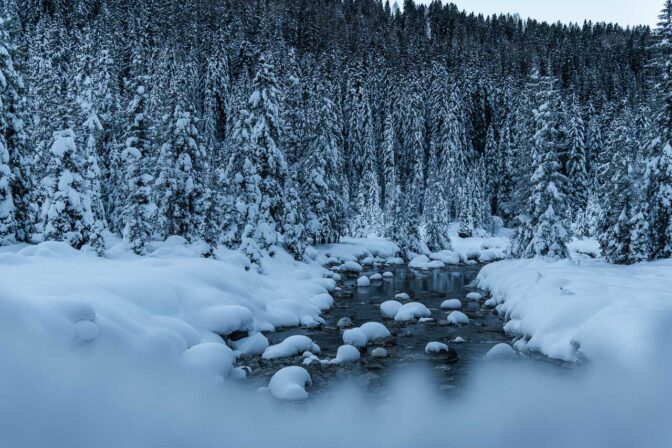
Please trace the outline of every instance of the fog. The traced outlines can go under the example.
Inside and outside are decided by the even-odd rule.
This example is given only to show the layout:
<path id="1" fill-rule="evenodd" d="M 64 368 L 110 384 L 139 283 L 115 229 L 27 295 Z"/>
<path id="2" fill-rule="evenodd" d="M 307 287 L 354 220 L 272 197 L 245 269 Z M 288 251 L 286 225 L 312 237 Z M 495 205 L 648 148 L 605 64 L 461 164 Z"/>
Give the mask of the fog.
<path id="1" fill-rule="evenodd" d="M 445 398 L 421 370 L 398 375 L 384 403 L 372 403 L 352 385 L 342 384 L 336 393 L 318 394 L 308 402 L 287 405 L 239 384 L 208 381 L 154 359 L 134 359 L 125 354 L 83 346 L 75 350 L 17 336 L 5 326 L 0 332 L 4 342 L 0 348 L 0 447 L 111 447 L 290 447 L 313 446 L 335 447 L 358 446 L 412 447 L 455 446 L 465 447 L 578 446 L 603 447 L 665 447 L 672 438 L 672 430 L 667 422 L 671 411 L 670 359 L 628 374 L 586 366 L 570 371 L 533 362 L 495 364 L 484 363 L 458 398 Z M 40 353 L 28 348 L 42 346 Z"/>

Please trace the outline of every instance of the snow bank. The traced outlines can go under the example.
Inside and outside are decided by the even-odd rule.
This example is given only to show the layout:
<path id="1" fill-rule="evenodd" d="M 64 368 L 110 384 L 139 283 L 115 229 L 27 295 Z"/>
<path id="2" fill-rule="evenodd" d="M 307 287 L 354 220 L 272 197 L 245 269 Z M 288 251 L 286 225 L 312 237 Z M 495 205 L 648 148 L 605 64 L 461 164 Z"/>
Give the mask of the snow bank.
<path id="1" fill-rule="evenodd" d="M 386 259 L 391 259 L 395 258 L 400 249 L 395 243 L 383 238 L 342 238 L 340 243 L 321 245 L 309 249 L 308 256 L 323 265 L 328 264 L 363 261 L 367 262 L 362 264 L 370 265 L 376 262 L 384 263 Z"/>
<path id="2" fill-rule="evenodd" d="M 477 279 L 479 288 L 491 291 L 492 297 L 487 303 L 508 319 L 504 330 L 520 339 L 515 345 L 518 350 L 536 351 L 550 357 L 567 361 L 576 361 L 583 357 L 596 361 L 618 362 L 636 368 L 669 351 L 672 344 L 672 260 L 668 260 L 629 266 L 617 266 L 594 260 L 584 261 L 580 266 L 568 260 L 554 262 L 540 259 L 499 262 L 483 268 Z"/>
<path id="3" fill-rule="evenodd" d="M 88 350 L 98 350 L 107 347 L 173 361 L 177 365 L 183 362 L 226 374 L 225 364 L 217 365 L 224 357 L 221 337 L 237 332 L 251 336 L 231 343 L 237 354 L 260 354 L 269 344 L 259 332 L 272 331 L 277 327 L 298 325 L 307 318 L 320 322 L 320 312 L 332 306 L 333 300 L 328 293 L 335 285 L 334 280 L 323 277 L 329 272 L 317 265 L 298 263 L 282 250 L 264 260 L 266 276 L 244 270 L 247 262 L 239 253 L 222 249 L 216 252 L 216 258 L 205 259 L 200 256 L 200 247 L 188 245 L 183 238 L 171 237 L 166 242 L 153 244 L 147 257 L 139 257 L 128 253 L 121 243 L 111 246 L 104 258 L 75 250 L 63 243 L 47 242 L 32 246 L 20 245 L 5 247 L 0 255 L 0 314 L 8 316 L 38 335 L 66 344 L 86 345 Z M 206 343 L 218 343 L 220 347 L 211 347 Z"/>

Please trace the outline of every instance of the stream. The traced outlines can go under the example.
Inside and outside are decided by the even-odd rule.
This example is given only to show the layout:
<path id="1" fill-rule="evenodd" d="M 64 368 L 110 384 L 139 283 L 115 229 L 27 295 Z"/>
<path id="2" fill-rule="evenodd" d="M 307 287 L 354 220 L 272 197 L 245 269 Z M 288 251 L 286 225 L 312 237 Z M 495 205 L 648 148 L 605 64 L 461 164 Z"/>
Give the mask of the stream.
<path id="1" fill-rule="evenodd" d="M 512 338 L 502 331 L 503 320 L 494 311 L 483 306 L 483 302 L 466 300 L 466 294 L 479 290 L 472 285 L 481 267 L 480 265 L 450 267 L 428 271 L 411 270 L 407 266 L 366 268 L 361 276 L 390 271 L 394 277 L 371 283 L 370 287 L 356 287 L 356 280 L 359 275 L 344 275 L 333 294 L 334 306 L 322 315 L 326 322 L 325 327 L 314 329 L 299 328 L 283 329 L 266 335 L 271 344 L 277 344 L 289 336 L 301 334 L 309 337 L 321 347 L 320 359 L 334 358 L 338 347 L 342 345 L 342 330 L 336 324 L 343 317 L 350 317 L 355 327 L 370 321 L 380 322 L 387 326 L 393 336 L 361 350 L 362 355 L 360 361 L 335 365 L 322 365 L 315 363 L 305 366 L 314 381 L 310 393 L 326 393 L 346 380 L 355 384 L 365 392 L 377 395 L 383 394 L 389 379 L 400 370 L 428 366 L 438 390 L 451 394 L 456 393 L 464 387 L 473 369 L 493 346 L 501 342 L 510 343 Z M 393 299 L 397 293 L 408 293 L 412 300 L 423 304 L 432 311 L 432 321 L 401 323 L 382 318 L 379 306 L 382 302 Z M 280 368 L 291 365 L 302 365 L 300 356 L 270 361 L 256 357 L 243 361 L 250 369 L 249 380 L 254 387 L 265 386 L 272 375 Z M 449 325 L 445 320 L 450 311 L 439 309 L 445 299 L 458 299 L 462 301 L 462 312 L 469 316 L 470 323 L 463 325 Z M 426 344 L 433 341 L 445 343 L 451 348 L 451 352 L 432 356 L 425 353 Z M 381 358 L 372 356 L 371 351 L 377 347 L 384 347 L 389 356 Z M 465 340 L 461 343 L 452 342 L 458 337 Z M 522 358 L 520 362 L 539 362 Z"/>

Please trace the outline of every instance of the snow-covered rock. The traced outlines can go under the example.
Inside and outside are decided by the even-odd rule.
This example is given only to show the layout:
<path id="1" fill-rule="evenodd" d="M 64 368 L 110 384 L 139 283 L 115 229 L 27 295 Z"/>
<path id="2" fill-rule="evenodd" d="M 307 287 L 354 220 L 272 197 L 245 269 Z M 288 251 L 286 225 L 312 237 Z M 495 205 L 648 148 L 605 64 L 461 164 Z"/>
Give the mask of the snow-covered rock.
<path id="1" fill-rule="evenodd" d="M 462 308 L 462 304 L 460 300 L 456 299 L 447 299 L 441 303 L 440 308 L 446 310 L 457 310 Z"/>
<path id="2" fill-rule="evenodd" d="M 384 318 L 394 319 L 398 311 L 402 308 L 402 304 L 399 302 L 394 300 L 390 300 L 382 303 L 380 306 L 381 313 Z"/>
<path id="3" fill-rule="evenodd" d="M 432 260 L 437 260 L 441 262 L 446 265 L 457 265 L 461 262 L 461 258 L 459 254 L 449 250 L 445 250 L 437 253 L 433 253 L 428 257 Z"/>
<path id="4" fill-rule="evenodd" d="M 313 296 L 308 301 L 322 311 L 326 311 L 332 307 L 334 302 L 332 296 L 327 293 L 324 293 Z"/>
<path id="5" fill-rule="evenodd" d="M 466 342 L 465 339 L 459 336 L 453 340 L 454 343 L 461 344 L 465 342 Z"/>
<path id="6" fill-rule="evenodd" d="M 348 328 L 353 326 L 353 322 L 351 318 L 346 316 L 339 319 L 337 323 L 337 327 L 342 329 L 343 328 Z"/>
<path id="7" fill-rule="evenodd" d="M 262 355 L 262 358 L 267 359 L 272 359 L 296 356 L 306 351 L 316 354 L 320 354 L 320 349 L 318 345 L 313 342 L 309 337 L 302 335 L 294 335 L 288 337 L 278 344 L 269 347 L 265 349 Z"/>
<path id="8" fill-rule="evenodd" d="M 445 265 L 442 261 L 438 260 L 431 260 L 425 255 L 419 255 L 409 262 L 409 268 L 416 269 L 436 269 L 445 267 Z"/>
<path id="9" fill-rule="evenodd" d="M 362 276 L 358 278 L 357 282 L 357 286 L 360 287 L 369 287 L 371 284 L 371 282 L 369 278 L 365 276 Z"/>
<path id="10" fill-rule="evenodd" d="M 477 292 L 471 292 L 466 295 L 466 299 L 470 300 L 471 301 L 477 301 L 482 299 L 482 294 L 481 294 Z"/>
<path id="11" fill-rule="evenodd" d="M 394 257 L 390 257 L 385 260 L 385 264 L 391 266 L 400 266 L 404 264 L 404 260 L 402 258 Z"/>
<path id="12" fill-rule="evenodd" d="M 366 347 L 369 341 L 367 336 L 365 332 L 359 328 L 354 328 L 344 331 L 342 336 L 343 342 L 347 345 L 351 345 L 355 347 L 360 348 Z"/>
<path id="13" fill-rule="evenodd" d="M 383 324 L 376 322 L 368 322 L 359 327 L 347 330 L 343 334 L 343 342 L 347 345 L 351 345 L 358 348 L 366 347 L 368 343 L 377 341 L 391 336 L 390 332 Z"/>
<path id="14" fill-rule="evenodd" d="M 230 348 L 223 344 L 208 342 L 193 346 L 184 352 L 181 356 L 183 363 L 188 366 L 203 373 L 216 377 L 227 378 L 232 370 L 235 359 L 235 354 Z"/>
<path id="15" fill-rule="evenodd" d="M 375 273 L 369 277 L 370 281 L 382 281 L 383 277 L 380 273 Z"/>
<path id="16" fill-rule="evenodd" d="M 393 319 L 398 322 L 405 322 L 422 318 L 426 318 L 431 317 L 431 311 L 424 305 L 418 302 L 412 302 L 403 305 L 398 311 Z"/>
<path id="17" fill-rule="evenodd" d="M 485 360 L 491 360 L 514 359 L 517 357 L 517 354 L 513 348 L 509 344 L 501 343 L 496 345 L 489 350 L 485 356 Z"/>
<path id="18" fill-rule="evenodd" d="M 430 342 L 426 345 L 425 349 L 425 353 L 430 354 L 434 354 L 447 353 L 449 352 L 449 348 L 446 344 L 439 342 Z"/>
<path id="19" fill-rule="evenodd" d="M 387 279 L 393 278 L 394 276 L 393 272 L 387 271 L 383 273 L 383 277 Z"/>
<path id="20" fill-rule="evenodd" d="M 410 295 L 407 293 L 397 293 L 394 298 L 398 300 L 402 300 L 406 301 L 411 299 Z"/>
<path id="21" fill-rule="evenodd" d="M 336 358 L 331 361 L 332 364 L 338 364 L 357 361 L 361 358 L 361 354 L 357 348 L 351 345 L 341 345 L 337 351 Z"/>
<path id="22" fill-rule="evenodd" d="M 376 262 L 375 261 L 374 257 L 368 256 L 370 257 L 367 257 L 362 260 L 361 261 L 361 265 L 364 266 L 374 266 L 372 265 Z"/>
<path id="23" fill-rule="evenodd" d="M 360 273 L 363 271 L 363 267 L 358 263 L 355 261 L 348 261 L 339 266 L 339 270 L 343 272 L 356 273 Z"/>
<path id="24" fill-rule="evenodd" d="M 447 320 L 450 324 L 456 325 L 467 324 L 469 323 L 469 318 L 463 313 L 459 311 L 453 311 L 448 315 Z"/>
<path id="25" fill-rule="evenodd" d="M 371 356 L 374 358 L 384 358 L 388 357 L 388 351 L 383 347 L 375 347 L 371 352 Z"/>
<path id="26" fill-rule="evenodd" d="M 249 336 L 250 337 L 243 338 L 232 343 L 234 349 L 242 354 L 255 355 L 261 355 L 269 346 L 269 342 L 267 338 L 261 333 L 256 333 Z"/>
<path id="27" fill-rule="evenodd" d="M 290 366 L 281 369 L 273 375 L 269 383 L 268 389 L 272 396 L 280 400 L 286 400 L 290 401 L 303 400 L 308 398 L 308 393 L 305 388 L 312 385 L 312 380 L 308 371 L 301 367 L 297 366 Z"/>

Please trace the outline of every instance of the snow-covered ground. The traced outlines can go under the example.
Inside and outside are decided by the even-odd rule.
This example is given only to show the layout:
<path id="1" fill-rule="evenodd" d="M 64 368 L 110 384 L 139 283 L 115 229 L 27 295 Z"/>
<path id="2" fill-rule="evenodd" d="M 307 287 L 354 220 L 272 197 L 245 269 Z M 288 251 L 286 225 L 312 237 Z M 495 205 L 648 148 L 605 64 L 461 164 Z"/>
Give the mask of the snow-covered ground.
<path id="1" fill-rule="evenodd" d="M 200 250 L 175 237 L 155 247 L 149 257 L 135 257 L 114 246 L 103 259 L 56 243 L 7 247 L 0 250 L 0 447 L 197 447 L 246 446 L 269 448 L 302 446 L 347 447 L 540 446 L 559 447 L 578 446 L 609 447 L 665 447 L 672 434 L 666 421 L 671 411 L 669 376 L 672 372 L 672 261 L 617 268 L 585 255 L 576 262 L 504 261 L 484 267 L 478 285 L 491 291 L 499 309 L 510 318 L 507 329 L 526 338 L 515 347 L 538 350 L 547 355 L 573 361 L 581 354 L 592 361 L 585 375 L 576 377 L 519 365 L 491 364 L 475 374 L 471 386 L 458 401 L 439 400 L 430 382 L 417 375 L 400 377 L 384 405 L 373 405 L 347 387 L 296 408 L 279 407 L 276 399 L 303 399 L 310 395 L 311 376 L 298 365 L 278 373 L 263 394 L 240 387 L 236 380 L 245 374 L 235 361 L 242 353 L 273 356 L 320 350 L 306 337 L 295 337 L 271 348 L 262 332 L 285 326 L 313 325 L 332 303 L 329 293 L 335 286 L 334 274 L 321 266 L 351 263 L 360 266 L 379 260 L 395 264 L 398 247 L 384 240 L 354 240 L 313 250 L 314 263 L 297 263 L 282 251 L 264 261 L 265 275 L 245 271 L 246 260 L 233 251 L 219 250 L 216 259 L 201 259 Z M 370 323 L 351 330 L 346 344 L 364 343 L 388 335 L 384 326 Z M 344 344 L 335 359 L 318 361 L 332 365 L 356 360 L 357 350 Z M 454 242 L 455 251 L 461 253 L 484 246 L 485 239 Z M 245 332 L 251 336 L 226 344 L 223 335 Z M 615 362 L 628 364 L 629 369 L 613 368 Z"/>
<path id="2" fill-rule="evenodd" d="M 667 260 L 630 266 L 615 266 L 598 259 L 582 258 L 578 262 L 569 260 L 551 261 L 541 259 L 504 261 L 485 266 L 477 277 L 478 286 L 491 292 L 492 297 L 487 303 L 493 306 L 507 319 L 505 330 L 520 339 L 514 346 L 521 351 L 536 351 L 550 357 L 572 362 L 585 358 L 594 362 L 618 363 L 639 370 L 661 356 L 672 358 L 672 261 Z"/>

